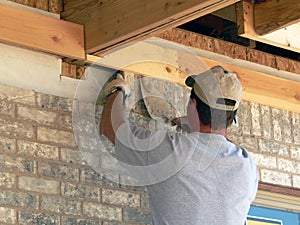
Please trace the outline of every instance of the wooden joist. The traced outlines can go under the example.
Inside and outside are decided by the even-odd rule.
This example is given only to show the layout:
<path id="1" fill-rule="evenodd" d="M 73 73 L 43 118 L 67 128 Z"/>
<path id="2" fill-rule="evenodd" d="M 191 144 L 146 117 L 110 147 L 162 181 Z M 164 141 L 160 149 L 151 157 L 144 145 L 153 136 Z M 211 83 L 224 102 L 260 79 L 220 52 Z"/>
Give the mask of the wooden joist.
<path id="1" fill-rule="evenodd" d="M 255 5 L 248 2 L 242 1 L 236 4 L 237 22 L 238 28 L 238 32 L 240 36 L 275 46 L 297 52 L 300 52 L 300 43 L 299 38 L 300 25 L 298 22 L 300 18 L 300 2 L 297 0 L 290 1 L 286 0 L 280 1 L 268 1 L 265 3 Z M 275 7 L 276 9 L 271 8 Z"/>
<path id="2" fill-rule="evenodd" d="M 174 27 L 237 2 L 239 0 L 171 0 L 167 1 L 155 0 L 126 0 L 117 0 L 113 1 L 109 0 L 74 0 L 67 1 L 64 7 L 64 12 L 62 12 L 62 19 L 84 25 L 85 29 L 86 53 L 95 53 L 110 49 L 138 39 L 147 37 L 147 36 L 156 32 L 160 32 L 164 29 Z"/>
<path id="3" fill-rule="evenodd" d="M 143 42 L 124 48 L 102 57 L 88 55 L 87 59 L 90 63 L 117 69 L 121 69 L 139 74 L 165 79 L 184 85 L 185 77 L 193 71 L 187 71 L 188 68 L 179 67 L 178 60 L 180 52 L 163 47 Z M 300 113 L 300 87 L 299 82 L 297 82 L 277 77 L 255 70 L 255 65 L 253 62 L 253 69 L 243 68 L 242 64 L 230 64 L 214 59 L 209 59 L 202 56 L 201 56 L 187 58 L 187 61 L 194 59 L 196 63 L 204 62 L 208 68 L 216 65 L 220 65 L 228 69 L 237 73 L 243 87 L 243 99 L 249 101 L 298 113 Z"/>
<path id="4" fill-rule="evenodd" d="M 11 6 L 0 4 L 0 42 L 3 43 L 54 54 L 63 57 L 68 57 L 76 59 L 85 59 L 83 26 L 51 17 Z"/>
<path id="5" fill-rule="evenodd" d="M 259 4 L 254 4 L 254 12 L 253 16 L 254 24 L 254 28 L 258 35 L 263 35 L 288 26 L 295 23 L 300 22 L 300 0 L 282 0 L 278 1 L 272 0 L 274 1 L 266 1 Z"/>

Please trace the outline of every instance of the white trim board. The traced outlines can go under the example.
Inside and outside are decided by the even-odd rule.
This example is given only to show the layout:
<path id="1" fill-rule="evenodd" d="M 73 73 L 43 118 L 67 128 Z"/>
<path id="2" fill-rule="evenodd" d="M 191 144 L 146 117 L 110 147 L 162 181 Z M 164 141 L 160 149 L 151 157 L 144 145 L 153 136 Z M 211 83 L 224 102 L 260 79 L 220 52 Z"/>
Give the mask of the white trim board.
<path id="1" fill-rule="evenodd" d="M 73 98 L 77 86 L 78 80 L 73 79 L 66 77 L 60 76 L 61 70 L 61 59 L 55 56 L 7 45 L 0 43 L 0 83 L 3 84 L 36 91 L 36 92 L 60 96 L 62 97 Z"/>

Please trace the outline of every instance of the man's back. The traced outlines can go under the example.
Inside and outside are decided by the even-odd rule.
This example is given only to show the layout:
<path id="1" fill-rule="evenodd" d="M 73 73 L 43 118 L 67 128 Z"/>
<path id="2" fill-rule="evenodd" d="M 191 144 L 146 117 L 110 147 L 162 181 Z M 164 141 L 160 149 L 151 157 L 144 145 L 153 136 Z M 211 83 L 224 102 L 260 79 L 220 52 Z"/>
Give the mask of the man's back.
<path id="1" fill-rule="evenodd" d="M 243 225 L 251 203 L 256 195 L 257 185 L 257 173 L 256 168 L 251 156 L 244 150 L 237 147 L 220 135 L 199 133 L 187 135 L 179 135 L 176 137 L 182 139 L 178 142 L 184 142 L 186 137 L 190 143 L 192 137 L 192 142 L 197 142 L 197 147 L 192 157 L 184 167 L 177 174 L 162 182 L 148 186 L 153 219 L 155 225 L 232 225 Z M 178 146 L 185 146 L 184 143 Z M 172 141 L 175 141 L 173 136 Z"/>

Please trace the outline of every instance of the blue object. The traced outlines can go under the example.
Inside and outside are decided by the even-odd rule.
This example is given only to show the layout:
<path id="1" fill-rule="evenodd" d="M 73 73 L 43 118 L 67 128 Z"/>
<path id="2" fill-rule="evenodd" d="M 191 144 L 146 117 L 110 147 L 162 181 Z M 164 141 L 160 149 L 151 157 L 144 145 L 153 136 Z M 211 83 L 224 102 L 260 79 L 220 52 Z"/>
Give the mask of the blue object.
<path id="1" fill-rule="evenodd" d="M 300 225 L 300 213 L 284 210 L 275 209 L 271 208 L 264 207 L 252 205 L 250 209 L 248 215 L 247 222 L 246 224 L 251 221 L 258 221 L 266 224 L 275 225 Z"/>

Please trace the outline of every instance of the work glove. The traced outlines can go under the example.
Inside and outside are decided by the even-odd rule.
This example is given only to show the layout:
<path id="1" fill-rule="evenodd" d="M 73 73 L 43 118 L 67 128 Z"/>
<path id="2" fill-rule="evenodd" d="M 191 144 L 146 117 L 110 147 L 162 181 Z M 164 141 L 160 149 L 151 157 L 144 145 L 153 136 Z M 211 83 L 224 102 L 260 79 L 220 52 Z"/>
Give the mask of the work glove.
<path id="1" fill-rule="evenodd" d="M 121 90 L 124 94 L 124 99 L 129 96 L 131 95 L 131 91 L 129 88 L 129 86 L 125 80 L 124 72 L 122 71 L 118 71 L 113 74 L 104 86 L 99 95 L 96 104 L 99 105 L 103 105 L 107 101 L 107 97 L 116 91 L 120 91 Z"/>
<path id="2" fill-rule="evenodd" d="M 127 83 L 126 82 L 124 77 L 124 73 L 122 71 L 118 71 L 113 75 L 113 79 L 109 82 L 108 83 L 104 88 L 104 95 L 107 97 L 113 93 L 118 90 L 122 90 L 123 94 L 124 92 L 124 97 L 125 97 L 129 96 L 131 91 L 130 90 Z"/>

